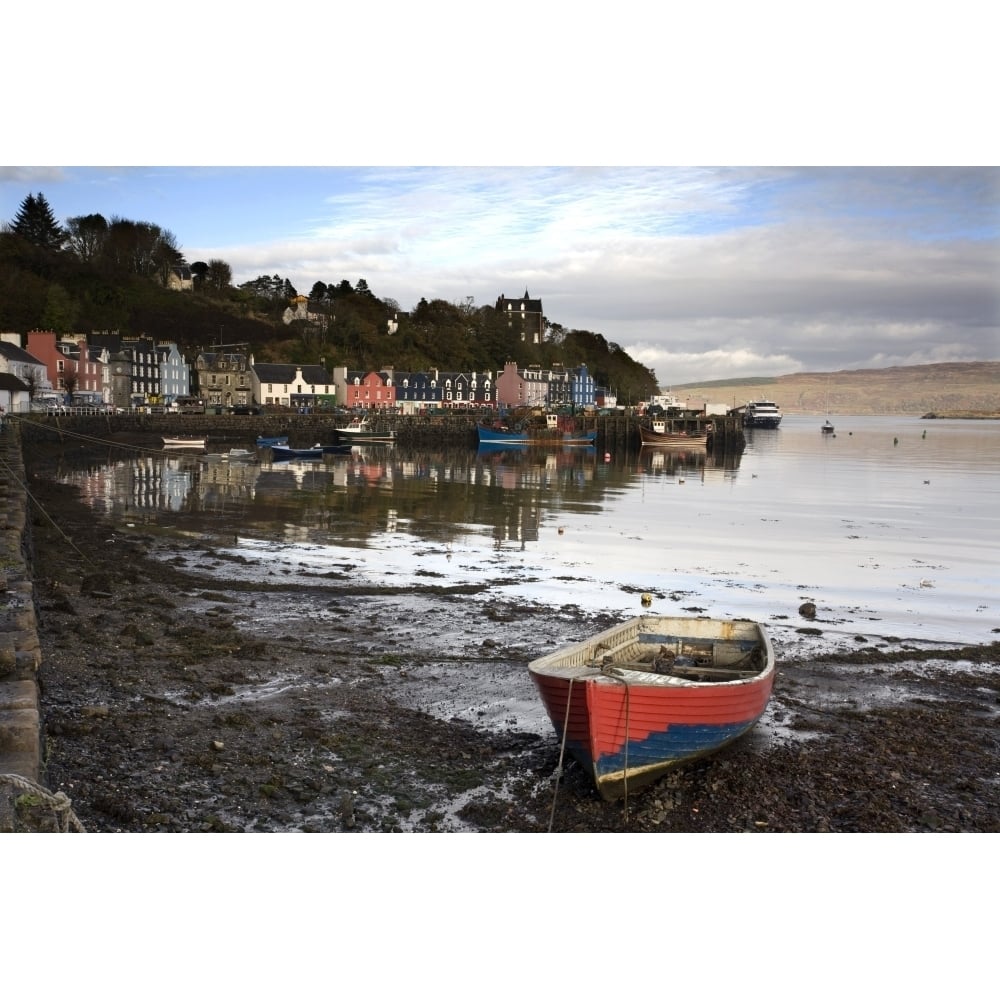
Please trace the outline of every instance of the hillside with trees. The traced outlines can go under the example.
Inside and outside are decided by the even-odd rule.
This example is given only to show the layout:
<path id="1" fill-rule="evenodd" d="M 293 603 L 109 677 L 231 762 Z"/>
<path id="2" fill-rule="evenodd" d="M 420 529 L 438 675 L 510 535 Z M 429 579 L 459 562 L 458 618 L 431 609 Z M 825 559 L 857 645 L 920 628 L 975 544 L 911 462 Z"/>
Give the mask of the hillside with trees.
<path id="1" fill-rule="evenodd" d="M 655 374 L 597 332 L 566 329 L 545 319 L 545 340 L 539 344 L 521 341 L 520 330 L 492 307 L 423 298 L 406 310 L 391 298 L 380 299 L 364 279 L 319 281 L 306 291 L 297 290 L 288 278 L 270 274 L 233 287 L 231 267 L 223 260 L 187 262 L 177 237 L 167 228 L 155 223 L 94 214 L 72 217 L 60 225 L 43 194 L 26 196 L 15 217 L 0 228 L 0 331 L 51 330 L 60 334 L 112 331 L 176 342 L 188 357 L 217 345 L 245 344 L 257 361 L 313 364 L 362 370 L 392 368 L 398 371 L 500 371 L 507 361 L 548 368 L 586 364 L 596 383 L 614 390 L 620 401 L 639 402 L 657 391 Z M 300 292 L 309 302 L 306 316 L 286 322 L 286 312 Z M 190 273 L 191 288 L 178 292 L 168 285 L 176 268 Z"/>

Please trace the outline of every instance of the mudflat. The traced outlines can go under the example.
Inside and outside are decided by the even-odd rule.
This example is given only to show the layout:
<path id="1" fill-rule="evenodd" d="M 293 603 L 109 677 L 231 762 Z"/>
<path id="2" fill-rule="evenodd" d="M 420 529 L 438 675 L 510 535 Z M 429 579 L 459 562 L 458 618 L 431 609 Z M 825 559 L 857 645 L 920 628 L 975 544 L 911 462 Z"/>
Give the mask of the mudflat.
<path id="1" fill-rule="evenodd" d="M 468 614 L 468 587 L 358 588 L 338 579 L 223 582 L 207 568 L 203 544 L 140 524 L 111 531 L 68 488 L 29 470 L 31 489 L 41 509 L 33 518 L 36 596 L 43 661 L 40 676 L 45 733 L 43 783 L 65 793 L 86 831 L 543 832 L 1000 831 L 1000 644 L 920 650 L 901 643 L 850 644 L 816 655 L 804 640 L 822 630 L 822 622 L 804 623 L 775 642 L 779 668 L 770 709 L 755 731 L 719 755 L 690 765 L 620 803 L 604 803 L 576 764 L 567 761 L 558 777 L 559 743 L 555 731 L 521 725 L 520 712 L 532 696 L 526 663 L 574 632 L 585 636 L 617 620 L 607 615 L 489 601 L 478 614 Z M 317 608 L 315 629 L 286 623 L 276 610 L 291 601 Z M 461 653 L 442 645 L 443 634 L 461 634 Z"/>

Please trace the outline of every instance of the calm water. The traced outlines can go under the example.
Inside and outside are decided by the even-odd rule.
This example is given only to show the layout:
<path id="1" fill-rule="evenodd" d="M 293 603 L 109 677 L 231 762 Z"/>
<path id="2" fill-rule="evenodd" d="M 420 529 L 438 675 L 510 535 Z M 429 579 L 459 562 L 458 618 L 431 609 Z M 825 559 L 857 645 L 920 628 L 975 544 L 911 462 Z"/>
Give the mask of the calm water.
<path id="1" fill-rule="evenodd" d="M 114 530 L 154 523 L 204 539 L 206 549 L 239 549 L 242 575 L 338 575 L 387 584 L 487 582 L 491 593 L 548 605 L 640 611 L 639 594 L 653 593 L 655 612 L 695 608 L 707 614 L 802 622 L 797 609 L 806 599 L 816 603 L 825 630 L 949 642 L 990 642 L 1000 619 L 1000 421 L 926 421 L 911 417 L 836 417 L 836 435 L 821 435 L 822 418 L 787 416 L 778 431 L 753 431 L 740 457 L 653 450 L 607 455 L 577 450 L 480 453 L 469 450 L 413 453 L 381 445 L 312 463 L 271 463 L 265 450 L 259 464 L 246 465 L 186 456 L 126 456 L 116 463 L 67 474 Z"/>

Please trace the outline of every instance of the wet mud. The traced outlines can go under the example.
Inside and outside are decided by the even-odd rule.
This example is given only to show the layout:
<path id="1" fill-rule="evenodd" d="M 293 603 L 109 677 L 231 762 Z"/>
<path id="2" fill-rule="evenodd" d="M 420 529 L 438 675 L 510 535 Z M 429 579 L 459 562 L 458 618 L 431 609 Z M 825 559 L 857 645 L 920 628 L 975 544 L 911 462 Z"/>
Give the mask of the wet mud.
<path id="1" fill-rule="evenodd" d="M 1000 645 L 921 649 L 901 641 L 871 642 L 862 637 L 816 653 L 822 622 L 789 623 L 774 636 L 780 666 L 769 712 L 753 733 L 717 756 L 693 764 L 619 803 L 604 803 L 576 764 L 568 761 L 558 775 L 559 743 L 533 696 L 525 664 L 537 655 L 613 623 L 612 616 L 506 603 L 475 587 L 353 588 L 348 579 L 285 576 L 261 583 L 222 578 L 214 569 L 232 558 L 142 524 L 110 531 L 71 490 L 38 475 L 30 483 L 41 509 L 33 518 L 37 607 L 43 653 L 44 783 L 67 795 L 87 831 L 540 832 L 1000 831 Z"/>

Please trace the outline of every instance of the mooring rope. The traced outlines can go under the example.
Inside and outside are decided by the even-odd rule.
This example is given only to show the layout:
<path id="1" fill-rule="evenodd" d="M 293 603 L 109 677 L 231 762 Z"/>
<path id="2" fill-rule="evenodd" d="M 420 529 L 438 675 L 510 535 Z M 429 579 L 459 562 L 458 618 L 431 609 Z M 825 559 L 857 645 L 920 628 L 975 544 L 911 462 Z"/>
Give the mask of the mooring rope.
<path id="1" fill-rule="evenodd" d="M 4 459 L 0 458 L 0 470 L 20 486 L 29 500 L 33 503 L 43 517 L 47 520 L 50 525 L 61 537 L 66 544 L 86 563 L 96 569 L 96 565 L 78 547 L 49 514 L 28 487 L 27 482 L 19 477 L 16 472 Z"/>
<path id="2" fill-rule="evenodd" d="M 73 832 L 85 832 L 84 827 L 71 808 L 71 800 L 62 792 L 53 793 L 35 782 L 16 774 L 0 774 L 0 784 L 6 783 L 22 791 L 28 792 L 41 799 L 44 804 L 49 806 L 54 813 L 59 832 L 66 833 L 72 828 Z"/>
<path id="3" fill-rule="evenodd" d="M 550 816 L 549 826 L 547 832 L 552 832 L 554 821 L 559 782 L 562 774 L 562 766 L 567 738 L 570 712 L 570 707 L 574 678 L 570 676 L 567 694 L 567 700 L 563 731 L 558 762 L 556 772 L 556 779 Z"/>

